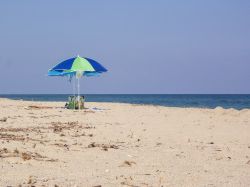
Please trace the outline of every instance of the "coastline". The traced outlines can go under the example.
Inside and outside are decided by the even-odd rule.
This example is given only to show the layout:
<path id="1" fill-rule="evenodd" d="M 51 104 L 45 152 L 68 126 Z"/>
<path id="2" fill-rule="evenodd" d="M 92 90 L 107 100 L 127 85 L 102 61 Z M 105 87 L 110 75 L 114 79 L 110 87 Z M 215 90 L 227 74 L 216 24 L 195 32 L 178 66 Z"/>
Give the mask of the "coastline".
<path id="1" fill-rule="evenodd" d="M 16 186 L 20 185 L 51 186 L 95 186 L 99 185 L 106 186 L 200 186 L 250 186 L 250 169 L 250 113 L 249 109 L 242 110 L 217 108 L 213 109 L 201 108 L 186 108 L 120 103 L 86 102 L 87 109 L 82 111 L 75 111 L 63 109 L 65 102 L 45 102 L 12 100 L 0 98 L 0 105 L 1 109 L 0 120 L 7 117 L 6 121 L 0 121 L 0 160 L 2 167 L 0 173 L 0 186 Z"/>
<path id="2" fill-rule="evenodd" d="M 250 111 L 250 108 L 244 108 L 240 109 L 234 108 L 225 108 L 221 106 L 218 106 L 214 108 L 204 107 L 192 107 L 186 106 L 188 107 L 174 106 L 167 106 L 155 104 L 146 104 L 134 103 L 116 102 L 112 102 L 98 101 L 94 102 L 90 101 L 91 102 L 86 102 L 84 103 L 88 103 L 90 107 L 93 106 L 100 104 L 109 105 L 121 105 L 139 106 L 143 106 L 148 107 L 146 106 L 153 107 L 162 107 L 168 109 L 185 109 L 204 110 L 226 110 L 245 111 Z M 67 109 L 63 107 L 65 105 L 67 101 L 35 101 L 20 99 L 12 99 L 8 98 L 0 97 L 0 101 L 3 100 L 17 101 L 24 102 L 32 104 L 43 104 L 53 106 L 56 108 L 57 107 L 59 107 L 62 109 Z M 92 109 L 87 107 L 86 107 L 85 110 Z M 56 103 L 56 107 L 55 106 Z"/>
<path id="3" fill-rule="evenodd" d="M 250 109 L 250 94 L 84 94 L 87 102 L 120 103 L 139 104 L 161 106 L 170 107 L 193 108 L 208 108 L 213 109 L 217 107 L 221 107 L 226 109 L 233 108 L 239 110 L 246 109 Z M 11 99 L 19 100 L 36 101 L 46 101 L 51 102 L 58 101 L 65 102 L 70 94 L 17 94 L 1 95 L 0 93 L 0 98 L 3 97 Z"/>

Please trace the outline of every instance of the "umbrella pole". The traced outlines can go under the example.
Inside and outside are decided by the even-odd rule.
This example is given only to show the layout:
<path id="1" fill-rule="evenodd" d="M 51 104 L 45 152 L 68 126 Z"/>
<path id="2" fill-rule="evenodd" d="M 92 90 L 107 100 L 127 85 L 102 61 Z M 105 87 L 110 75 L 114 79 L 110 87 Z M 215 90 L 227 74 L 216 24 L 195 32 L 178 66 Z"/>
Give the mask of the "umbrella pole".
<path id="1" fill-rule="evenodd" d="M 80 78 L 78 78 L 78 109 L 80 112 Z"/>
<path id="2" fill-rule="evenodd" d="M 75 110 L 75 83 L 76 79 L 75 81 L 76 77 L 75 79 L 73 75 L 73 96 L 74 96 L 72 100 L 73 100 L 73 105 L 74 109 L 72 110 Z"/>

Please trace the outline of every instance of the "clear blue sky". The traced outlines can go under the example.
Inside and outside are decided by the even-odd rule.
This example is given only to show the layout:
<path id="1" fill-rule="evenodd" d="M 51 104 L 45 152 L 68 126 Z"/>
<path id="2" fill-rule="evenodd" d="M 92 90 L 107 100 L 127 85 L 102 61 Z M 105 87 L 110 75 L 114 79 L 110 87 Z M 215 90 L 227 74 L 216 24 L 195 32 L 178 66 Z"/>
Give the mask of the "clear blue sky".
<path id="1" fill-rule="evenodd" d="M 85 0 L 47 0 L 39 1 L 1 0 L 0 5 L 0 93 L 72 93 L 72 88 L 65 78 L 46 77 L 47 70 L 59 62 L 77 55 L 77 54 L 95 59 L 108 68 L 109 72 L 98 78 L 87 78 L 81 81 L 81 93 L 250 93 L 250 0 L 244 0 L 182 0 L 178 1 L 158 0 L 126 0 L 122 1 L 112 0 Z"/>

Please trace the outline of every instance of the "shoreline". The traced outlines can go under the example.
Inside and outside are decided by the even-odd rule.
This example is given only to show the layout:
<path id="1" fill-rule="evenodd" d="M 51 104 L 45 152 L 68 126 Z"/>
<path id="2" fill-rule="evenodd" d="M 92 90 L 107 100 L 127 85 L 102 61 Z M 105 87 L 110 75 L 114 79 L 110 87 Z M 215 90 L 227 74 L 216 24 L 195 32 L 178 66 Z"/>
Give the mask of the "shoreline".
<path id="1" fill-rule="evenodd" d="M 244 108 L 240 109 L 234 108 L 225 108 L 221 106 L 216 106 L 215 108 L 203 107 L 189 107 L 173 106 L 169 106 L 154 104 L 142 104 L 122 102 L 115 102 L 97 101 L 94 102 L 90 101 L 85 101 L 85 103 L 96 104 L 94 103 L 112 104 L 130 105 L 137 106 L 147 106 L 158 107 L 162 107 L 172 109 L 170 108 L 177 109 L 197 109 L 212 110 L 216 110 L 220 109 L 227 110 L 232 110 L 241 111 L 250 110 L 250 108 Z M 35 101 L 29 100 L 19 99 L 15 99 L 0 97 L 0 101 L 3 100 L 19 101 L 27 102 L 42 103 L 57 103 L 64 104 L 68 101 L 45 101 L 33 100 Z"/>

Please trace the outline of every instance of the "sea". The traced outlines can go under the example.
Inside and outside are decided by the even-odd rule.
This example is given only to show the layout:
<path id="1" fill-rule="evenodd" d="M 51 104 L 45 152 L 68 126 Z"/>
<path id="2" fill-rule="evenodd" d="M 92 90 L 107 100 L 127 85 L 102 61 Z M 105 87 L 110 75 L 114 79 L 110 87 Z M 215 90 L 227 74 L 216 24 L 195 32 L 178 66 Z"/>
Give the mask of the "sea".
<path id="1" fill-rule="evenodd" d="M 214 108 L 218 107 L 227 108 L 232 108 L 240 110 L 243 109 L 250 109 L 250 94 L 84 94 L 86 102 L 106 102 L 125 103 L 138 104 L 153 105 L 157 105 L 169 107 L 181 107 L 210 108 Z M 18 100 L 39 101 L 67 101 L 69 94 L 0 94 L 0 97 Z"/>

